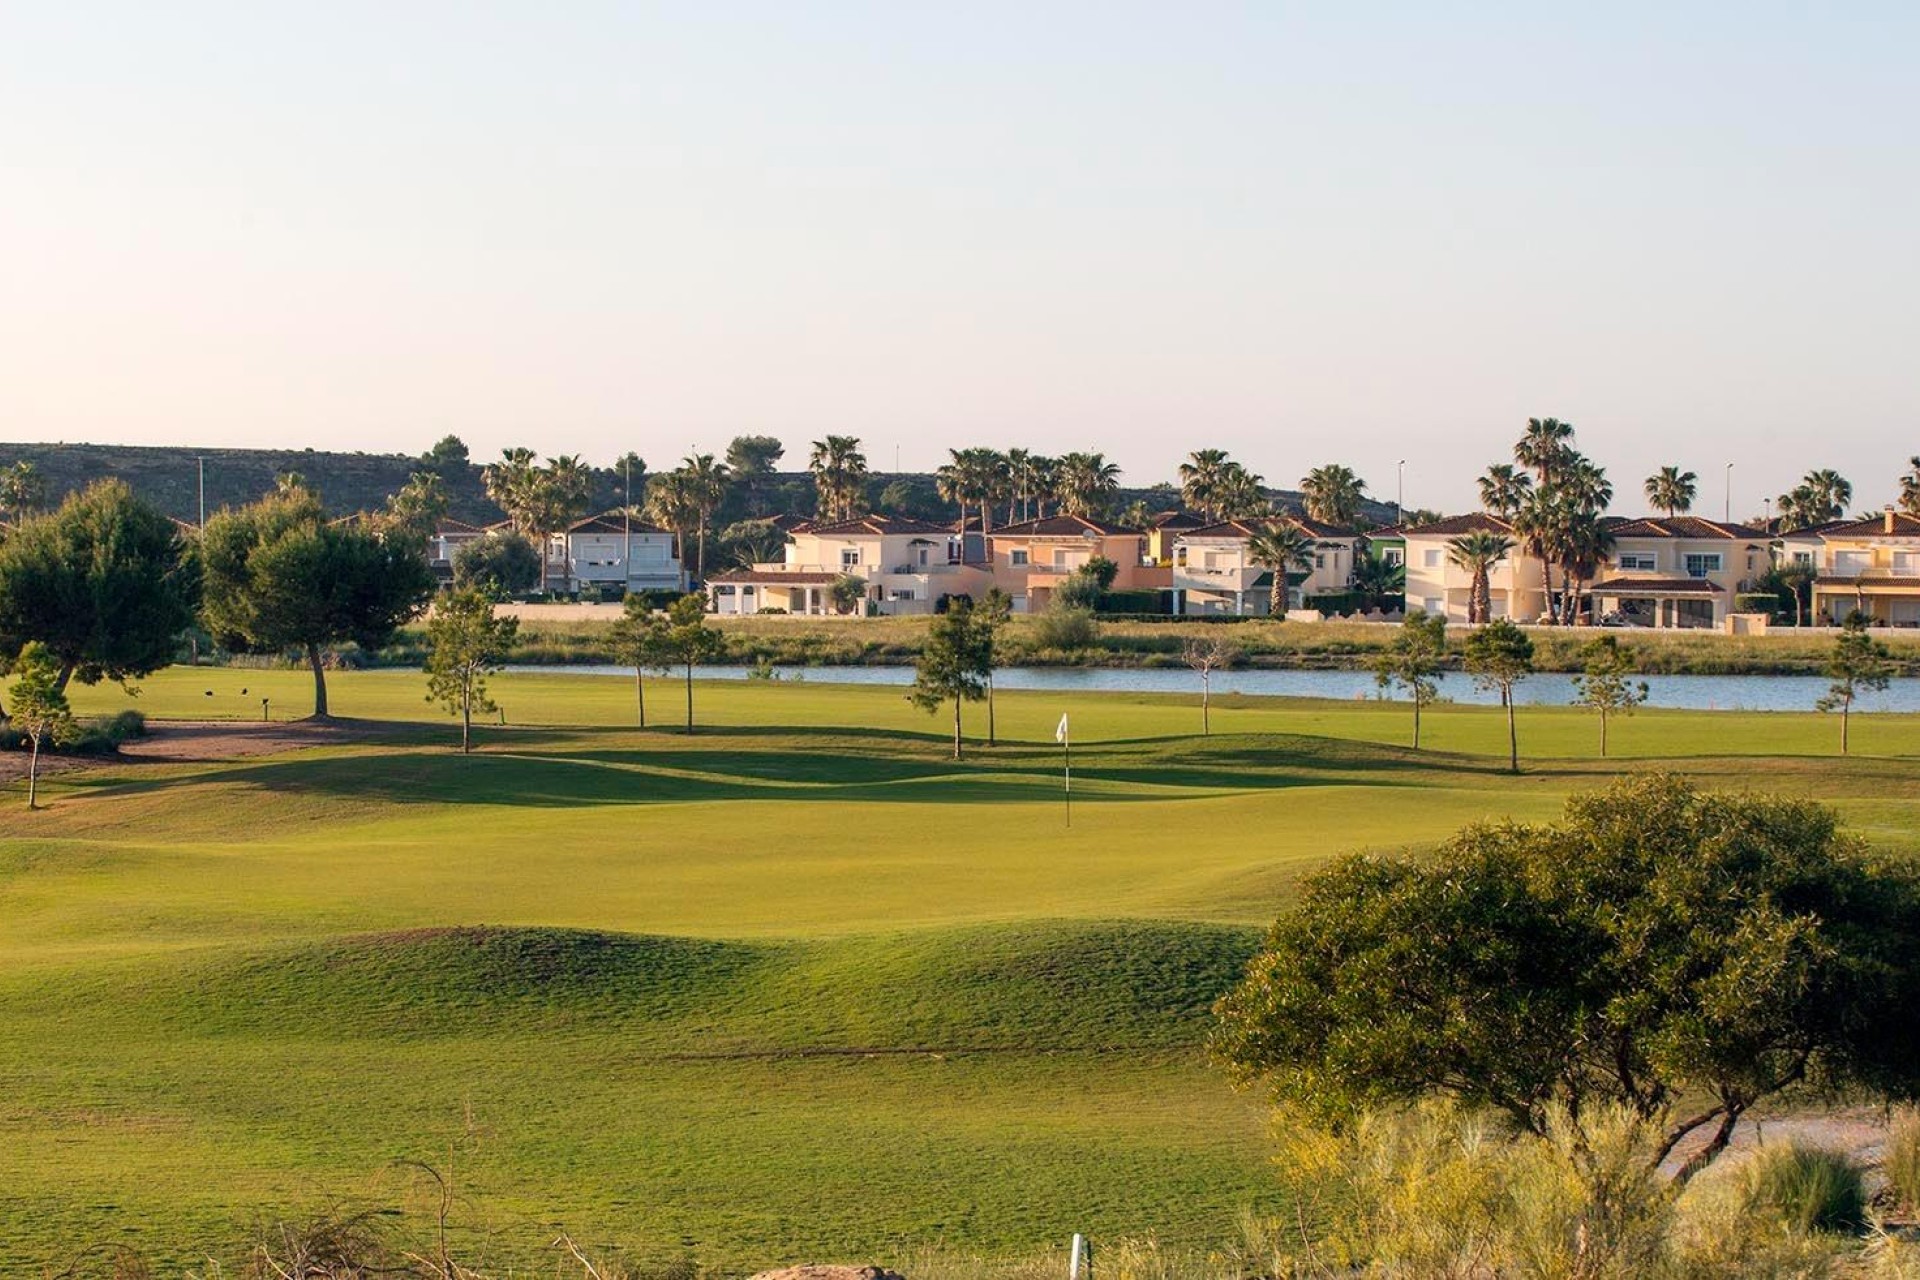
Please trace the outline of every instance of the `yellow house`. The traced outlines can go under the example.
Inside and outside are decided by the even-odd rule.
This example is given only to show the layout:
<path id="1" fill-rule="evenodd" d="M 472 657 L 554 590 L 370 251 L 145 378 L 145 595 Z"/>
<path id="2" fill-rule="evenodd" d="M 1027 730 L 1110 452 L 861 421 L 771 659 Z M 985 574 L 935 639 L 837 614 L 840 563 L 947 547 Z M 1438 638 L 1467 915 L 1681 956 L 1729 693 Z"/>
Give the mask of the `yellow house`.
<path id="1" fill-rule="evenodd" d="M 1313 540 L 1312 568 L 1289 568 L 1288 608 L 1298 608 L 1309 596 L 1344 591 L 1350 584 L 1361 541 L 1359 533 L 1296 515 L 1224 521 L 1181 533 L 1174 545 L 1172 580 L 1176 612 L 1191 615 L 1216 614 L 1267 614 L 1271 603 L 1272 569 L 1251 560 L 1248 549 L 1254 537 L 1279 525 L 1295 526 Z"/>
<path id="2" fill-rule="evenodd" d="M 1491 533 L 1511 540 L 1514 548 L 1494 566 L 1489 576 L 1491 614 L 1495 618 L 1508 618 L 1521 623 L 1533 622 L 1546 612 L 1545 572 L 1540 559 L 1525 554 L 1513 524 L 1485 513 L 1474 513 L 1402 530 L 1405 547 L 1405 609 L 1444 617 L 1450 622 L 1467 622 L 1473 586 L 1473 574 L 1451 562 L 1451 543 L 1455 538 L 1474 533 Z"/>
<path id="3" fill-rule="evenodd" d="M 1816 620 L 1838 624 L 1856 610 L 1881 624 L 1904 627 L 1920 626 L 1920 519 L 1888 508 L 1875 518 L 1824 525 L 1815 530 L 1786 535 L 1782 540 L 1783 557 L 1813 568 L 1812 612 Z"/>
<path id="4" fill-rule="evenodd" d="M 1626 624 L 1663 628 L 1719 628 L 1732 608 L 1735 595 L 1772 565 L 1769 535 L 1751 527 L 1690 516 L 1605 519 L 1603 526 L 1613 539 L 1613 553 L 1590 590 L 1596 619 L 1609 618 Z"/>

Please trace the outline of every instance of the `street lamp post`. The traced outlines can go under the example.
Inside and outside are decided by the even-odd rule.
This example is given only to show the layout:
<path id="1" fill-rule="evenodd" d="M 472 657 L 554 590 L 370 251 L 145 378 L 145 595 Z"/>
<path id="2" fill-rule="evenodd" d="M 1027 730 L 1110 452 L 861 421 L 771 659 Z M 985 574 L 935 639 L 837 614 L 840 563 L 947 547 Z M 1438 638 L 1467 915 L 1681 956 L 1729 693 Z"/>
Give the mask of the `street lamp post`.
<path id="1" fill-rule="evenodd" d="M 1403 459 L 1397 462 L 1396 505 L 1396 525 L 1404 523 L 1404 469 L 1407 462 Z"/>
<path id="2" fill-rule="evenodd" d="M 1726 475 L 1724 508 L 1723 509 L 1723 522 L 1731 523 L 1731 479 L 1734 467 L 1734 463 L 1730 461 L 1726 465 L 1725 475 Z"/>

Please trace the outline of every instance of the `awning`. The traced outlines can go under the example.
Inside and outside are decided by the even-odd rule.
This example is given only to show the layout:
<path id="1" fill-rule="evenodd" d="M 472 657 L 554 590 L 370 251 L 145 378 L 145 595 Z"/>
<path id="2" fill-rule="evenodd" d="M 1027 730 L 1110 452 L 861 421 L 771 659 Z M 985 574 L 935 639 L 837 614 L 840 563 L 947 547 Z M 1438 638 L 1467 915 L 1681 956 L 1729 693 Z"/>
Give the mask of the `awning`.
<path id="1" fill-rule="evenodd" d="M 1597 583 L 1590 589 L 1593 595 L 1599 597 L 1624 598 L 1696 598 L 1722 594 L 1722 589 L 1710 580 L 1685 577 L 1667 577 L 1663 578 L 1619 578 Z"/>

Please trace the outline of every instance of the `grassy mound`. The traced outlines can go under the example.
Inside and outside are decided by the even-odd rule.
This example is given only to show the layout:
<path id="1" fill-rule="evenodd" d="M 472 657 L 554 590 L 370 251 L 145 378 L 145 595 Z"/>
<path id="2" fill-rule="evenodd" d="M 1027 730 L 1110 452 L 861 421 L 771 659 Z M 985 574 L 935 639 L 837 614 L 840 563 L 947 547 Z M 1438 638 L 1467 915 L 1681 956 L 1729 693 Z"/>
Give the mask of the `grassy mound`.
<path id="1" fill-rule="evenodd" d="M 754 944 L 552 928 L 466 927 L 410 930 L 217 953 L 141 983 L 126 974 L 92 999 L 110 1005 L 132 984 L 165 1027 L 190 1034 L 331 1040 L 618 1031 L 641 1051 L 695 1056 L 902 1051 L 1079 1051 L 1170 1047 L 1198 1043 L 1211 1002 L 1233 982 L 1258 942 L 1255 931 L 1221 926 L 1126 922 L 1043 922 L 786 944 Z"/>

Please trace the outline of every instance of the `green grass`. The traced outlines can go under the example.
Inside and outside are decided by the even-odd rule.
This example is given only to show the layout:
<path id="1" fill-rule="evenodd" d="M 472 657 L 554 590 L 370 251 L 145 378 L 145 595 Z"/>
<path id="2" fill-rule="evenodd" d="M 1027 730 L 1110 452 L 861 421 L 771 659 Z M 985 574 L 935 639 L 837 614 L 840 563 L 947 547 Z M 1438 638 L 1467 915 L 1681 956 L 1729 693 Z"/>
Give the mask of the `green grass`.
<path id="1" fill-rule="evenodd" d="M 1524 775 L 1506 775 L 1498 712 L 1446 706 L 1428 716 L 1429 751 L 1407 751 L 1408 711 L 1394 705 L 1221 698 L 1204 741 L 1192 698 L 1003 693 L 996 711 L 1003 743 L 950 762 L 940 728 L 891 689 L 729 683 L 697 686 L 701 733 L 633 729 L 630 680 L 518 675 L 495 682 L 510 725 L 481 732 L 482 754 L 462 759 L 415 672 L 336 674 L 335 714 L 392 723 L 379 742 L 224 762 L 111 766 L 53 777 L 48 811 L 0 808 L 0 1273 L 31 1272 L 68 1249 L 99 1240 L 140 1242 L 177 1267 L 232 1247 L 255 1218 L 339 1201 L 416 1204 L 395 1157 L 454 1163 L 464 1194 L 461 1242 L 499 1264 L 534 1265 L 557 1229 L 665 1258 L 686 1248 L 734 1270 L 809 1256 L 898 1258 L 923 1245 L 1026 1255 L 1077 1230 L 1199 1247 L 1229 1236 L 1241 1205 L 1275 1208 L 1259 1100 L 1234 1094 L 1200 1054 L 1207 1012 L 1305 873 L 1347 849 L 1425 847 L 1470 820 L 1548 817 L 1569 791 L 1658 763 L 1724 786 L 1762 786 L 1831 800 L 1877 842 L 1899 847 L 1920 821 L 1920 718 L 1878 715 L 1856 721 L 1854 758 L 1836 758 L 1837 724 L 1813 715 L 1647 712 L 1614 727 L 1615 759 L 1593 759 L 1594 724 L 1567 708 L 1522 711 Z M 206 669 L 157 674 L 134 703 L 155 719 L 296 713 L 311 689 L 300 673 Z M 1075 728 L 1074 825 L 1065 827 L 1052 727 L 1064 708 Z M 108 686 L 74 692 L 88 715 L 126 707 L 126 695 Z M 678 714 L 679 685 L 649 684 L 655 716 Z"/>

